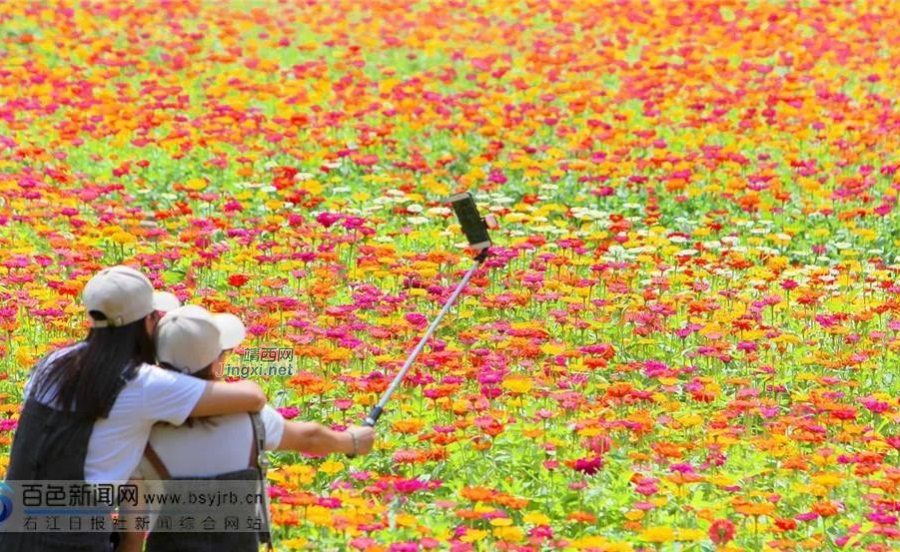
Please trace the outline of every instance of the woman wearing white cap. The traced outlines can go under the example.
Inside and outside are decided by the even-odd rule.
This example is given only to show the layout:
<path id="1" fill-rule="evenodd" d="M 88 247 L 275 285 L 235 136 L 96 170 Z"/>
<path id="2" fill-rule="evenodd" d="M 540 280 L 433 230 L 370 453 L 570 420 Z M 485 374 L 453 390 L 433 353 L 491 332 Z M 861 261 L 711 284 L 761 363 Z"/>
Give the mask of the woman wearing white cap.
<path id="1" fill-rule="evenodd" d="M 352 427 L 343 432 L 333 431 L 318 423 L 285 421 L 272 407 L 265 406 L 259 414 L 258 424 L 253 422 L 253 415 L 235 414 L 204 419 L 202 423 L 187 423 L 179 427 L 160 423 L 153 428 L 140 469 L 140 476 L 148 480 L 175 478 L 235 478 L 254 466 L 256 442 L 260 441 L 264 450 L 289 450 L 313 453 L 342 453 L 352 456 L 371 452 L 375 433 L 368 427 Z M 217 367 L 224 359 L 224 355 L 242 342 L 245 336 L 245 327 L 238 318 L 229 314 L 211 314 L 200 306 L 184 306 L 169 312 L 161 319 L 156 336 L 156 343 L 160 364 L 204 380 L 218 380 Z M 180 550 L 199 552 L 222 550 L 237 552 L 258 550 L 257 534 L 253 533 L 202 533 L 194 534 L 151 532 L 146 552 L 166 552 Z"/>
<path id="2" fill-rule="evenodd" d="M 85 481 L 89 483 L 125 483 L 138 465 L 153 425 L 161 420 L 178 426 L 190 416 L 203 416 L 260 410 L 267 399 L 259 386 L 251 382 L 232 384 L 206 382 L 154 366 L 156 352 L 152 336 L 158 320 L 161 295 L 155 294 L 151 282 L 137 270 L 122 266 L 104 269 L 89 281 L 83 291 L 83 300 L 92 325 L 86 340 L 54 352 L 37 363 L 25 388 L 25 402 L 13 443 L 6 477 L 7 481 Z M 0 533 L 0 549 L 4 552 L 105 552 L 112 549 L 111 532 Z"/>

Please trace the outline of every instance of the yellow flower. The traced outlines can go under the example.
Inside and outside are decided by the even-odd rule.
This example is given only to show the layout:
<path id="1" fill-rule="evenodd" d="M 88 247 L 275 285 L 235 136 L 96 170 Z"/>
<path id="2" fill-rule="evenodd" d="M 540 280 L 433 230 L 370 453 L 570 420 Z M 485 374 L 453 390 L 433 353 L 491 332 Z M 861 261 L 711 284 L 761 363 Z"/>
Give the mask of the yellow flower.
<path id="1" fill-rule="evenodd" d="M 519 377 L 505 379 L 502 384 L 503 387 L 512 393 L 517 394 L 523 394 L 527 393 L 532 389 L 534 385 L 533 381 L 527 378 Z"/>
<path id="2" fill-rule="evenodd" d="M 694 529 L 684 528 L 678 530 L 677 541 L 697 541 L 702 540 L 707 536 L 703 531 L 699 529 Z"/>
<path id="3" fill-rule="evenodd" d="M 545 344 L 540 347 L 540 349 L 543 353 L 547 355 L 558 355 L 566 350 L 566 346 L 563 344 Z"/>
<path id="4" fill-rule="evenodd" d="M 306 539 L 301 537 L 297 537 L 297 538 L 282 540 L 281 543 L 284 546 L 290 549 L 302 549 L 310 542 Z"/>
<path id="5" fill-rule="evenodd" d="M 822 473 L 812 477 L 814 483 L 826 487 L 831 487 L 838 486 L 842 482 L 843 478 L 840 474 L 832 473 Z"/>
<path id="6" fill-rule="evenodd" d="M 302 181 L 299 187 L 313 195 L 319 195 L 323 191 L 324 187 L 320 183 L 313 179 Z"/>
<path id="7" fill-rule="evenodd" d="M 488 535 L 487 531 L 480 530 L 470 529 L 459 539 L 463 542 L 468 543 L 472 543 L 480 541 Z"/>
<path id="8" fill-rule="evenodd" d="M 328 475 L 332 475 L 341 472 L 345 467 L 342 462 L 334 461 L 326 461 L 319 467 L 319 471 Z"/>
<path id="9" fill-rule="evenodd" d="M 696 414 L 688 414 L 681 416 L 676 416 L 676 420 L 684 427 L 689 428 L 700 424 L 703 422 L 704 418 Z"/>
<path id="10" fill-rule="evenodd" d="M 588 536 L 576 540 L 571 543 L 572 547 L 579 549 L 604 549 L 608 542 L 604 537 L 598 536 Z"/>
<path id="11" fill-rule="evenodd" d="M 537 512 L 532 512 L 524 515 L 522 520 L 526 523 L 537 525 L 548 525 L 551 521 L 549 517 L 544 514 Z"/>
<path id="12" fill-rule="evenodd" d="M 186 181 L 184 185 L 187 189 L 195 191 L 200 191 L 206 188 L 208 184 L 205 179 L 199 178 L 194 178 Z"/>
<path id="13" fill-rule="evenodd" d="M 316 505 L 307 507 L 306 517 L 307 521 L 316 525 L 331 526 L 333 523 L 331 512 L 328 508 Z"/>
<path id="14" fill-rule="evenodd" d="M 403 513 L 397 515 L 395 519 L 397 526 L 402 527 L 414 527 L 416 523 L 416 517 L 410 514 Z"/>
<path id="15" fill-rule="evenodd" d="M 524 536 L 524 532 L 519 527 L 496 527 L 493 532 L 494 536 L 501 540 L 512 542 L 517 542 L 522 540 Z"/>
<path id="16" fill-rule="evenodd" d="M 672 528 L 663 526 L 656 526 L 645 529 L 641 534 L 640 539 L 647 542 L 656 543 L 660 543 L 669 542 L 675 540 L 675 533 Z"/>

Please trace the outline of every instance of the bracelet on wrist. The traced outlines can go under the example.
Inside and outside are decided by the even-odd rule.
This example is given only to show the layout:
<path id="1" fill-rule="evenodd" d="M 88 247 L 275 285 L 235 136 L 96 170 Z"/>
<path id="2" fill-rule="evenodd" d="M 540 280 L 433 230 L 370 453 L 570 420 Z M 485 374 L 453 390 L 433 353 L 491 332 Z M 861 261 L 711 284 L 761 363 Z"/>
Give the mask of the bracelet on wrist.
<path id="1" fill-rule="evenodd" d="M 356 435 L 352 430 L 347 430 L 351 437 L 353 448 L 352 452 L 346 455 L 347 457 L 352 458 L 356 457 L 358 450 L 358 439 Z"/>

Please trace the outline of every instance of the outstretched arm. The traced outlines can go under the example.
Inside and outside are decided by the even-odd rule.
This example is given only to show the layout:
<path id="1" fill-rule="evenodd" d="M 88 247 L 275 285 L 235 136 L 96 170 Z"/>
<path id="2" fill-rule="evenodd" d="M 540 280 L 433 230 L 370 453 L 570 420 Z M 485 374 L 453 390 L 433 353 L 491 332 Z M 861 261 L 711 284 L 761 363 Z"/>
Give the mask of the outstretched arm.
<path id="1" fill-rule="evenodd" d="M 354 450 L 353 434 L 356 436 L 356 455 L 368 454 L 372 449 L 374 442 L 374 429 L 367 427 L 353 426 L 342 432 L 331 430 L 320 424 L 313 422 L 296 422 L 286 421 L 282 438 L 277 450 L 288 450 L 314 454 L 326 454 L 335 453 L 352 454 Z"/>

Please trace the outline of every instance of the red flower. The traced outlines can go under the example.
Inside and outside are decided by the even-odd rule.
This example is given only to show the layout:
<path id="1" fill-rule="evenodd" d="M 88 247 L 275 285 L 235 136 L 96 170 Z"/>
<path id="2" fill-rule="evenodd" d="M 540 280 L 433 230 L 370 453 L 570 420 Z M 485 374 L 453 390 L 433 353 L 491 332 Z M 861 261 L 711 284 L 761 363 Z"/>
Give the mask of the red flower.
<path id="1" fill-rule="evenodd" d="M 713 543 L 719 545 L 727 543 L 734 538 L 735 531 L 735 527 L 734 523 L 727 519 L 720 519 L 713 522 L 709 530 L 709 536 Z"/>
<path id="2" fill-rule="evenodd" d="M 797 523 L 792 519 L 778 518 L 780 519 L 776 519 L 775 524 L 780 530 L 785 531 L 789 531 L 793 530 L 797 528 Z"/>
<path id="3" fill-rule="evenodd" d="M 250 280 L 250 277 L 244 274 L 233 274 L 228 277 L 228 284 L 234 287 L 240 288 Z"/>

